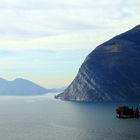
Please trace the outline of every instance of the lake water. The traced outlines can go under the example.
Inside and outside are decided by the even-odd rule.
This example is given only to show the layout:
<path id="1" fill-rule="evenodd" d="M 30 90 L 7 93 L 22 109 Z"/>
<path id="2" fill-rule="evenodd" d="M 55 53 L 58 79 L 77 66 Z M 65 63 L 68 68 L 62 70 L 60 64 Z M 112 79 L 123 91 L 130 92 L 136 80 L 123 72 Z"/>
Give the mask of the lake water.
<path id="1" fill-rule="evenodd" d="M 48 94 L 48 95 L 32 97 L 0 97 L 0 139 L 3 140 L 140 140 L 140 119 L 119 119 L 115 117 L 115 109 L 120 105 L 128 105 L 132 106 L 140 107 L 140 103 L 81 103 L 69 102 L 52 99 L 54 94 Z"/>

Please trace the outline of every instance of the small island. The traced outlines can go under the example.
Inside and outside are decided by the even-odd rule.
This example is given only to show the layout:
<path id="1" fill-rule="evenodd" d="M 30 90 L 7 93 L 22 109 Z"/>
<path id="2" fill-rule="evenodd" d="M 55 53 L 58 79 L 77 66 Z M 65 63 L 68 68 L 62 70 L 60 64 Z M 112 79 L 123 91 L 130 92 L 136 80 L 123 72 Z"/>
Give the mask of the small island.
<path id="1" fill-rule="evenodd" d="M 130 108 L 127 106 L 121 106 L 116 109 L 116 114 L 118 115 L 115 115 L 119 118 L 124 118 L 122 119 L 129 118 L 136 118 L 140 117 L 139 113 L 139 109 L 137 108 L 132 108 L 134 107 Z"/>

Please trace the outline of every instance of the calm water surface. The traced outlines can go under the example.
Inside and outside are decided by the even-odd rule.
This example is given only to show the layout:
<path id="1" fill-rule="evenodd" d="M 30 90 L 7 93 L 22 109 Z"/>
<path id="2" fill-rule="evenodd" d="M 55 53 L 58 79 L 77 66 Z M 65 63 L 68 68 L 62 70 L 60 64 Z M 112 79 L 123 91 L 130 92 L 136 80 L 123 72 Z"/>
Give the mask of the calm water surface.
<path id="1" fill-rule="evenodd" d="M 85 103 L 78 103 L 62 101 L 53 99 L 53 94 L 49 94 L 44 96 L 30 97 L 0 97 L 0 139 L 3 140 L 140 140 L 140 119 L 126 119 L 126 120 L 115 118 L 115 109 L 120 105 L 128 105 L 132 106 L 140 107 L 140 103 L 95 103 L 91 104 Z"/>

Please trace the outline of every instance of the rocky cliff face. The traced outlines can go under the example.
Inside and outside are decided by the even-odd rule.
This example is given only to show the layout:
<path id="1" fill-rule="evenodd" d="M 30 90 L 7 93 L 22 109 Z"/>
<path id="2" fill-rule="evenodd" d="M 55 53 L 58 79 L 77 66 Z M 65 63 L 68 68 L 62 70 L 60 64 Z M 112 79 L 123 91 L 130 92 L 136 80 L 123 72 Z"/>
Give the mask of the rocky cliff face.
<path id="1" fill-rule="evenodd" d="M 140 25 L 129 31 L 115 37 L 99 46 L 88 55 L 81 67 L 77 75 L 73 81 L 65 91 L 57 96 L 56 97 L 64 100 L 81 101 L 136 101 L 140 101 Z"/>

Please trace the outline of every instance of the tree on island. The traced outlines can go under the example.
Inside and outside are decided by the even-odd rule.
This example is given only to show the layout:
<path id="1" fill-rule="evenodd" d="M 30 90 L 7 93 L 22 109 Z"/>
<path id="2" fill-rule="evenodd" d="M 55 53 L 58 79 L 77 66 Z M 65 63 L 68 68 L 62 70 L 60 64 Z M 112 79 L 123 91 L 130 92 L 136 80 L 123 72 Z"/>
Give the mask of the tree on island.
<path id="1" fill-rule="evenodd" d="M 134 109 L 133 107 L 131 108 L 130 108 L 127 106 L 121 106 L 116 109 L 117 117 L 122 118 L 132 118 L 139 117 L 139 109 L 138 108 Z"/>

